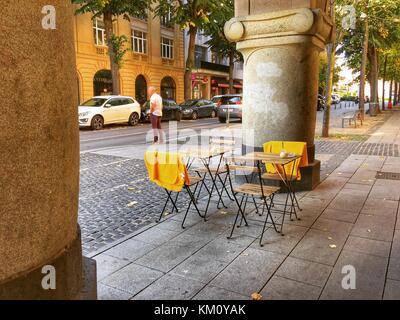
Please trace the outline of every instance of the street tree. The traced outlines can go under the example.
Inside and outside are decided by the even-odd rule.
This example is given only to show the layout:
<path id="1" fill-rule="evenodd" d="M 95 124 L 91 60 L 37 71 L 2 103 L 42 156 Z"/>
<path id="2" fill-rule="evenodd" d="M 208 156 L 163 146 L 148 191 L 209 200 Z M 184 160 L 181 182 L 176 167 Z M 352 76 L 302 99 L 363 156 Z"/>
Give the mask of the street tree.
<path id="1" fill-rule="evenodd" d="M 352 1 L 348 0 L 347 5 L 353 5 L 356 10 L 357 20 L 356 27 L 345 34 L 340 51 L 344 52 L 346 56 L 348 64 L 352 69 L 360 72 L 360 89 L 359 96 L 361 114 L 364 115 L 365 80 L 367 78 L 370 84 L 370 92 L 371 102 L 378 103 L 378 84 L 380 65 L 384 63 L 385 59 L 381 57 L 384 50 L 389 48 L 400 39 L 399 25 L 396 21 L 399 14 L 398 0 L 366 0 Z"/>
<path id="2" fill-rule="evenodd" d="M 207 24 L 207 28 L 204 29 L 204 34 L 210 37 L 210 38 L 206 43 L 207 46 L 220 57 L 228 59 L 229 63 L 229 92 L 233 94 L 234 84 L 234 67 L 235 63 L 243 60 L 242 54 L 236 49 L 236 43 L 229 41 L 226 37 L 224 32 L 224 28 L 225 22 L 230 20 L 234 15 L 234 4 L 232 0 L 224 0 L 224 6 L 217 12 L 213 15 L 214 23 Z"/>
<path id="3" fill-rule="evenodd" d="M 168 16 L 172 24 L 177 24 L 183 30 L 187 30 L 189 38 L 187 57 L 185 66 L 184 83 L 184 92 L 185 100 L 191 99 L 192 93 L 192 72 L 195 62 L 195 49 L 196 39 L 198 32 L 208 28 L 210 24 L 217 23 L 214 17 L 215 14 L 219 14 L 219 10 L 223 9 L 225 0 L 152 0 L 154 3 L 154 11 L 156 15 L 162 17 Z"/>
<path id="4" fill-rule="evenodd" d="M 103 18 L 104 22 L 108 52 L 110 59 L 110 63 L 113 86 L 113 94 L 120 94 L 120 68 L 122 67 L 124 54 L 128 51 L 127 46 L 128 39 L 126 35 L 116 35 L 113 30 L 113 21 L 120 16 L 129 20 L 131 16 L 142 16 L 150 6 L 151 0 L 71 0 L 73 4 L 80 6 L 76 9 L 76 14 L 93 13 L 93 19 L 99 18 Z"/>

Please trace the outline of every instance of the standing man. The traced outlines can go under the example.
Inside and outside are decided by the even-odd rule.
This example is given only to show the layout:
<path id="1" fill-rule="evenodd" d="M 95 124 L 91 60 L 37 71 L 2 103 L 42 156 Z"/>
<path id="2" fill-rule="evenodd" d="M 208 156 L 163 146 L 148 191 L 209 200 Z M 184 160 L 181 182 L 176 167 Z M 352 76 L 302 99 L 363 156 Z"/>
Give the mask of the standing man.
<path id="1" fill-rule="evenodd" d="M 153 85 L 148 88 L 148 95 L 150 98 L 150 118 L 152 126 L 154 137 L 154 143 L 158 143 L 162 142 L 162 133 L 161 122 L 163 105 L 161 96 L 160 95 L 156 93 L 156 89 Z"/>

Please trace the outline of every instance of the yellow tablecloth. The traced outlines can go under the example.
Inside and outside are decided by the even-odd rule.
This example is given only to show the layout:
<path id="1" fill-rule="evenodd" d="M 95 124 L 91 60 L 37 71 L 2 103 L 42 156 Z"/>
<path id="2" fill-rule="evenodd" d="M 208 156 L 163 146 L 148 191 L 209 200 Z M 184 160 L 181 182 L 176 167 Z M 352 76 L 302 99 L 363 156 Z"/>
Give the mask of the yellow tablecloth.
<path id="1" fill-rule="evenodd" d="M 301 158 L 285 166 L 286 175 L 291 176 L 293 171 L 293 175 L 297 177 L 297 181 L 301 179 L 300 168 L 308 165 L 307 145 L 305 142 L 287 141 L 269 141 L 263 145 L 264 152 L 271 153 L 280 154 L 280 152 L 284 150 L 288 153 L 293 153 L 297 155 L 301 155 Z M 271 165 L 273 164 L 267 164 L 266 167 L 268 173 L 277 173 L 278 169 L 280 173 L 284 173 L 282 167 Z"/>

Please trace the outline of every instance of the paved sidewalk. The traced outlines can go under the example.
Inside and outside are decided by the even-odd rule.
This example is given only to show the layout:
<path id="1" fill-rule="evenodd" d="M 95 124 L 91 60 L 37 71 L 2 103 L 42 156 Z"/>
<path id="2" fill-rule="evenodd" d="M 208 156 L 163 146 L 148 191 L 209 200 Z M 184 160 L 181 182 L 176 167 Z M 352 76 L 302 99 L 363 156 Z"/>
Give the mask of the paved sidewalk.
<path id="1" fill-rule="evenodd" d="M 260 247 L 257 239 L 262 227 L 262 220 L 254 211 L 248 215 L 250 226 L 236 229 L 234 239 L 226 240 L 237 209 L 232 203 L 227 210 L 217 210 L 215 202 L 210 220 L 205 223 L 193 213 L 189 216 L 187 229 L 183 230 L 179 225 L 183 214 L 167 217 L 161 224 L 153 224 L 144 231 L 94 257 L 98 263 L 98 286 L 100 299 L 250 299 L 251 293 L 260 292 L 265 299 L 400 299 L 400 225 L 399 221 L 400 180 L 394 180 L 394 174 L 379 176 L 378 172 L 400 173 L 400 157 L 352 154 L 313 191 L 299 194 L 302 211 L 300 221 L 287 221 L 284 238 L 270 228 L 265 234 L 264 247 Z M 370 143 L 399 143 L 400 131 L 400 112 L 394 112 L 390 120 L 371 137 Z M 356 269 L 356 289 L 344 290 L 342 286 L 343 267 L 351 265 Z"/>

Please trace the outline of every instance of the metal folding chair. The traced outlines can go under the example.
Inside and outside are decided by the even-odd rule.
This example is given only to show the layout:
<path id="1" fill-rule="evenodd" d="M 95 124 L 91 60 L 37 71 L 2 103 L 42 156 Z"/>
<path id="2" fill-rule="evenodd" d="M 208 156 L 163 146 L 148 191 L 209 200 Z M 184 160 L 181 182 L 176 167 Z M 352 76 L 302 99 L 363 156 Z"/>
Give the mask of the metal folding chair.
<path id="1" fill-rule="evenodd" d="M 227 181 L 228 177 L 228 172 L 225 165 L 223 163 L 223 158 L 226 154 L 226 153 L 219 155 L 218 164 L 215 166 L 211 166 L 209 162 L 212 159 L 209 159 L 208 163 L 203 163 L 204 167 L 197 168 L 193 170 L 203 179 L 203 181 L 198 192 L 197 199 L 199 199 L 203 186 L 204 186 L 209 194 L 212 193 L 213 189 L 210 191 L 206 184 L 207 176 L 209 175 L 215 188 L 217 192 L 219 197 L 217 205 L 217 209 L 221 209 L 220 202 L 224 208 L 227 208 L 222 198 L 224 191 L 231 201 L 235 200 L 231 196 L 226 186 Z M 210 136 L 209 143 L 210 147 L 216 147 L 227 148 L 235 146 L 235 140 L 230 137 L 223 137 L 223 139 L 215 138 Z M 221 185 L 221 189 L 220 191 L 216 185 L 218 181 Z"/>
<path id="2" fill-rule="evenodd" d="M 201 177 L 193 176 L 189 176 L 189 184 L 184 183 L 183 190 L 185 190 L 189 196 L 190 200 L 185 213 L 182 223 L 182 228 L 186 228 L 184 226 L 187 216 L 192 204 L 193 204 L 195 208 L 198 215 L 206 221 L 205 215 L 202 215 L 197 205 L 195 195 L 197 189 L 199 185 L 203 180 Z M 181 192 L 176 192 L 175 200 L 173 196 L 173 192 L 167 189 L 163 189 L 167 192 L 167 199 L 164 205 L 163 209 L 157 222 L 160 222 L 164 214 L 166 209 L 169 202 L 171 202 L 173 207 L 171 213 L 174 213 L 174 211 L 179 212 L 177 204 L 178 197 Z M 194 187 L 193 192 L 190 188 Z"/>
<path id="3" fill-rule="evenodd" d="M 263 215 L 265 211 L 267 212 L 266 217 L 260 237 L 260 246 L 263 246 L 262 240 L 268 223 L 272 224 L 276 232 L 279 232 L 276 226 L 279 225 L 274 220 L 271 212 L 272 196 L 281 189 L 277 187 L 264 186 L 261 177 L 261 167 L 258 161 L 257 163 L 257 167 L 239 166 L 235 165 L 231 166 L 227 161 L 226 165 L 228 173 L 228 178 L 233 195 L 233 196 L 238 207 L 238 211 L 228 239 L 231 239 L 240 215 L 242 220 L 238 226 L 239 228 L 244 220 L 245 226 L 249 226 L 246 218 L 245 211 L 247 203 L 247 199 L 251 196 L 253 199 L 258 198 L 262 200 L 262 211 L 261 215 Z M 258 174 L 259 184 L 247 182 L 234 188 L 230 173 L 232 168 L 234 170 L 250 170 Z M 238 200 L 238 195 L 242 195 L 241 201 Z M 272 222 L 267 222 L 269 218 Z M 257 204 L 256 207 L 258 211 Z"/>

